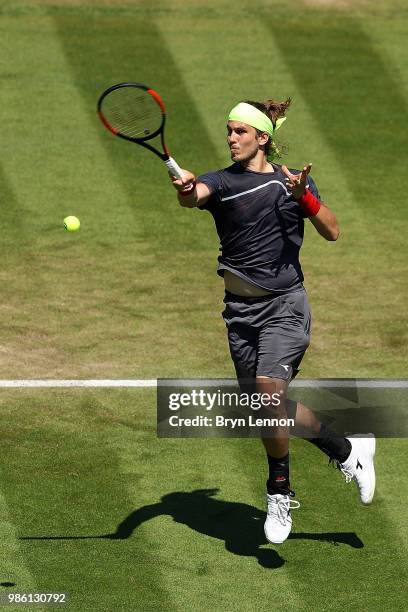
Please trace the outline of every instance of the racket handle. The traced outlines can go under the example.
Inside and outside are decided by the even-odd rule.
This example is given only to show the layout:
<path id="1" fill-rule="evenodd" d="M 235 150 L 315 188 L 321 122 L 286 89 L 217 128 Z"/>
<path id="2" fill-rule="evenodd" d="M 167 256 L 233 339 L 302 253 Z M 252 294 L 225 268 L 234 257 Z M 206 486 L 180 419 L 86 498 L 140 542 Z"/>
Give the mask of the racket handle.
<path id="1" fill-rule="evenodd" d="M 183 178 L 182 177 L 182 171 L 181 169 L 175 160 L 171 157 L 169 157 L 169 159 L 165 161 L 165 163 L 171 175 L 179 179 Z"/>

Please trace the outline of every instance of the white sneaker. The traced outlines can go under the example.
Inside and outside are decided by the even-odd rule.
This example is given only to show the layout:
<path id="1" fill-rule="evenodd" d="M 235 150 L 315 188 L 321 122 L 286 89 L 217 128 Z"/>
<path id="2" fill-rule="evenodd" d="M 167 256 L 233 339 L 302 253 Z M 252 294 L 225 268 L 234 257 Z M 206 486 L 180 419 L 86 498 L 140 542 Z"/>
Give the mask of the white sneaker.
<path id="1" fill-rule="evenodd" d="M 290 533 L 292 525 L 292 519 L 290 509 L 294 509 L 299 508 L 300 503 L 290 498 L 290 495 L 276 494 L 271 495 L 267 493 L 267 517 L 264 526 L 264 530 L 266 538 L 270 543 L 277 544 L 281 544 L 286 540 Z"/>
<path id="2" fill-rule="evenodd" d="M 355 479 L 359 490 L 361 502 L 365 505 L 371 504 L 374 494 L 376 481 L 375 477 L 374 460 L 376 443 L 374 436 L 364 438 L 352 437 L 346 438 L 350 441 L 352 448 L 349 456 L 344 463 L 337 462 L 338 467 L 344 475 L 347 483 Z"/>

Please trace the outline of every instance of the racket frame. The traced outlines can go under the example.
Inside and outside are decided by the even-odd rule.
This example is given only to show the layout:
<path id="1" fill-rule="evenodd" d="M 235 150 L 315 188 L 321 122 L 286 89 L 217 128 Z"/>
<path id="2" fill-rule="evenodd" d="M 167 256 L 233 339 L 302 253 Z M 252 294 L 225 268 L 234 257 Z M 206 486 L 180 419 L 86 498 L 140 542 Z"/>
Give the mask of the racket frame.
<path id="1" fill-rule="evenodd" d="M 160 96 L 156 91 L 144 84 L 133 82 L 124 82 L 112 86 L 106 89 L 101 95 L 97 104 L 97 110 L 101 121 L 108 130 L 115 135 L 125 140 L 137 143 L 156 154 L 162 161 L 166 162 L 172 159 L 164 140 L 164 128 L 166 120 L 166 112 L 164 103 Z M 162 114 L 162 122 L 158 129 L 154 132 L 145 137 L 141 138 L 130 137 L 123 134 L 117 129 L 110 125 L 103 113 L 102 108 L 103 99 L 112 92 L 125 87 L 143 89 L 149 94 L 160 107 Z M 161 143 L 164 152 L 162 153 L 146 142 L 158 136 L 160 133 Z"/>

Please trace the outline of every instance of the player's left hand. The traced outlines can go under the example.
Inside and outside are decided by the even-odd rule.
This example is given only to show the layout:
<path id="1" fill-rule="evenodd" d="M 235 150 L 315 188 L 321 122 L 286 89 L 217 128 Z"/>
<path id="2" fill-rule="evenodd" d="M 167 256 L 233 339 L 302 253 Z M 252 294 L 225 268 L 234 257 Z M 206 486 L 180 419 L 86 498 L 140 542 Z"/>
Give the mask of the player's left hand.
<path id="1" fill-rule="evenodd" d="M 304 166 L 302 171 L 299 175 L 295 175 L 291 173 L 285 165 L 281 166 L 282 170 L 287 178 L 286 179 L 286 185 L 288 189 L 293 195 L 295 199 L 301 198 L 305 192 L 305 191 L 308 186 L 307 181 L 307 177 L 312 167 L 312 163 L 307 164 L 309 165 Z"/>

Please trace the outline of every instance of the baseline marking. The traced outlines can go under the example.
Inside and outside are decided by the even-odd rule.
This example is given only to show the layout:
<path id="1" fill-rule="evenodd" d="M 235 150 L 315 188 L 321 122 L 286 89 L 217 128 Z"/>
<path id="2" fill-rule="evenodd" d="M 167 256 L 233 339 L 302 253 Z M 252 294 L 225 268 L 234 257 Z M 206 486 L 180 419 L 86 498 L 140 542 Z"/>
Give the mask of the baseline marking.
<path id="1" fill-rule="evenodd" d="M 153 388 L 157 387 L 157 379 L 46 379 L 42 380 L 36 379 L 17 379 L 13 380 L 0 380 L 0 388 L 79 388 L 83 387 L 94 388 Z M 291 382 L 291 388 L 393 388 L 397 389 L 408 388 L 408 380 L 386 379 L 378 379 L 374 380 L 368 379 L 302 379 Z M 215 387 L 223 385 L 232 385 L 236 384 L 236 379 L 221 379 L 217 380 L 213 379 L 173 379 L 168 383 L 173 385 L 176 380 L 180 385 L 193 383 L 199 385 Z M 165 382 L 166 378 L 161 381 Z"/>

